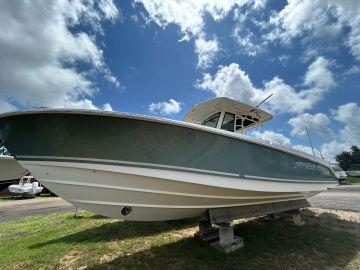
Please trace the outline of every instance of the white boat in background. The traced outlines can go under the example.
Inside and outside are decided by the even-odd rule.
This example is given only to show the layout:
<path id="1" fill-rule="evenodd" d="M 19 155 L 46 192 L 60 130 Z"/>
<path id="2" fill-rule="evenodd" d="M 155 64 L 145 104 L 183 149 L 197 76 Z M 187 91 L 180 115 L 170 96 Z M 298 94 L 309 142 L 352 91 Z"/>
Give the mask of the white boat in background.
<path id="1" fill-rule="evenodd" d="M 40 184 L 36 181 L 33 180 L 35 179 L 31 176 L 23 176 L 20 180 L 18 184 L 14 184 L 9 186 L 8 188 L 11 194 L 14 195 L 23 195 L 21 196 L 27 195 L 34 196 L 41 192 L 44 188 L 38 185 Z"/>
<path id="2" fill-rule="evenodd" d="M 260 125 L 272 118 L 270 114 L 259 109 L 228 98 L 215 98 L 193 107 L 181 122 L 173 120 L 122 113 L 99 111 L 52 109 L 9 113 L 0 115 L 0 139 L 22 166 L 30 170 L 36 179 L 57 195 L 79 207 L 102 215 L 120 219 L 145 221 L 178 219 L 199 216 L 205 213 L 208 209 L 245 206 L 276 202 L 305 199 L 338 184 L 337 179 L 329 164 L 323 160 L 282 146 L 274 145 L 242 135 L 244 131 Z M 23 133 L 24 129 L 32 129 L 31 133 Z"/>
<path id="3" fill-rule="evenodd" d="M 17 162 L 14 157 L 6 155 L 0 155 L 0 190 L 6 187 L 11 183 L 18 181 L 25 175 L 29 172 Z"/>
<path id="4" fill-rule="evenodd" d="M 334 171 L 336 176 L 339 180 L 340 182 L 346 180 L 347 176 L 346 172 L 340 167 L 339 163 L 335 162 L 330 162 L 330 165 L 333 170 Z"/>
<path id="5" fill-rule="evenodd" d="M 359 178 L 360 176 L 360 171 L 358 170 L 359 171 L 352 170 L 354 171 L 345 171 L 346 174 L 351 177 Z"/>

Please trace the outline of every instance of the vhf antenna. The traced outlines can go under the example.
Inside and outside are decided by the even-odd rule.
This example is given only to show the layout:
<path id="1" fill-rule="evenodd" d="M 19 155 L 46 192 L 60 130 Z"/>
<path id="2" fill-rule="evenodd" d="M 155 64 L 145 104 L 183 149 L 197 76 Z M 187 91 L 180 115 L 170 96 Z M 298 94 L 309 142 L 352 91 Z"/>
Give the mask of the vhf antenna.
<path id="1" fill-rule="evenodd" d="M 257 108 L 272 96 L 273 96 L 273 93 L 271 94 L 258 104 L 256 107 Z"/>
<path id="2" fill-rule="evenodd" d="M 316 156 L 314 150 L 310 136 L 308 130 L 308 129 L 305 125 L 305 127 L 307 134 L 310 144 L 312 151 L 314 156 Z"/>

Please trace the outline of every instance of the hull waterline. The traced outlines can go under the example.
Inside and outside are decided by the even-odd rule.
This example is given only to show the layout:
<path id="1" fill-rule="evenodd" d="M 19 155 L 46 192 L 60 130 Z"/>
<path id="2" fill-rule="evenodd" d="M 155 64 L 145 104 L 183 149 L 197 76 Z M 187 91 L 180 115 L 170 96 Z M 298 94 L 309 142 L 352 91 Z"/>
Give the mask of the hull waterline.
<path id="1" fill-rule="evenodd" d="M 64 112 L 60 111 L 10 115 L 0 118 L 0 127 L 6 147 L 13 153 L 20 164 L 31 171 L 34 177 L 53 192 L 81 208 L 106 216 L 130 220 L 162 220 L 177 219 L 198 216 L 204 213 L 207 209 L 303 199 L 335 186 L 337 182 L 332 173 L 325 165 L 285 150 L 279 149 L 224 132 L 185 123 L 152 119 L 136 116 L 107 114 L 95 112 Z M 33 131 L 29 136 L 23 136 L 21 132 L 27 125 L 31 126 Z"/>

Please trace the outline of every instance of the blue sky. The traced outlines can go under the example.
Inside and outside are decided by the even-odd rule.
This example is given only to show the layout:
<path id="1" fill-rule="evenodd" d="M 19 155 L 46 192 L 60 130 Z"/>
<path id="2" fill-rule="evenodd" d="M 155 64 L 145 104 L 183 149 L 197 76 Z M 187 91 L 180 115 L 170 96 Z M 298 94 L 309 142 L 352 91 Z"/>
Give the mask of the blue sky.
<path id="1" fill-rule="evenodd" d="M 31 3 L 25 1 L 7 2 L 0 4 L 0 71 L 0 112 L 26 109 L 37 106 L 102 109 L 153 115 L 180 120 L 193 105 L 215 96 L 227 96 L 255 105 L 270 94 L 275 94 L 263 107 L 274 115 L 274 119 L 261 128 L 246 134 L 307 152 L 311 152 L 305 133 L 305 125 L 309 128 L 318 156 L 320 151 L 328 159 L 355 144 L 360 145 L 360 30 L 360 3 L 356 1 L 316 0 L 268 1 L 264 0 L 232 1 L 156 1 L 140 0 L 136 1 L 86 0 L 73 1 L 59 0 L 50 5 L 47 1 Z"/>

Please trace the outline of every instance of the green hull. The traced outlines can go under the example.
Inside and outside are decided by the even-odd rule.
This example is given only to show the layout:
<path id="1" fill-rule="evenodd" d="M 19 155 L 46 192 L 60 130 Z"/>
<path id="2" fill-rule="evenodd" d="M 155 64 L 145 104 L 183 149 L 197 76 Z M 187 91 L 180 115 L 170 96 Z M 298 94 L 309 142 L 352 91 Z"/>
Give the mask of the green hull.
<path id="1" fill-rule="evenodd" d="M 206 173 L 230 174 L 242 178 L 250 178 L 254 176 L 266 179 L 292 180 L 308 182 L 327 182 L 336 181 L 335 177 L 327 167 L 308 159 L 267 146 L 197 128 L 192 125 L 180 124 L 174 121 L 159 121 L 155 119 L 98 113 L 60 112 L 45 112 L 19 113 L 0 116 L 0 135 L 6 147 L 19 160 L 52 160 L 61 157 L 63 161 L 84 160 L 96 163 L 113 163 L 118 164 L 122 162 L 132 163 L 146 167 L 163 166 L 176 170 L 187 170 L 202 171 Z"/>

